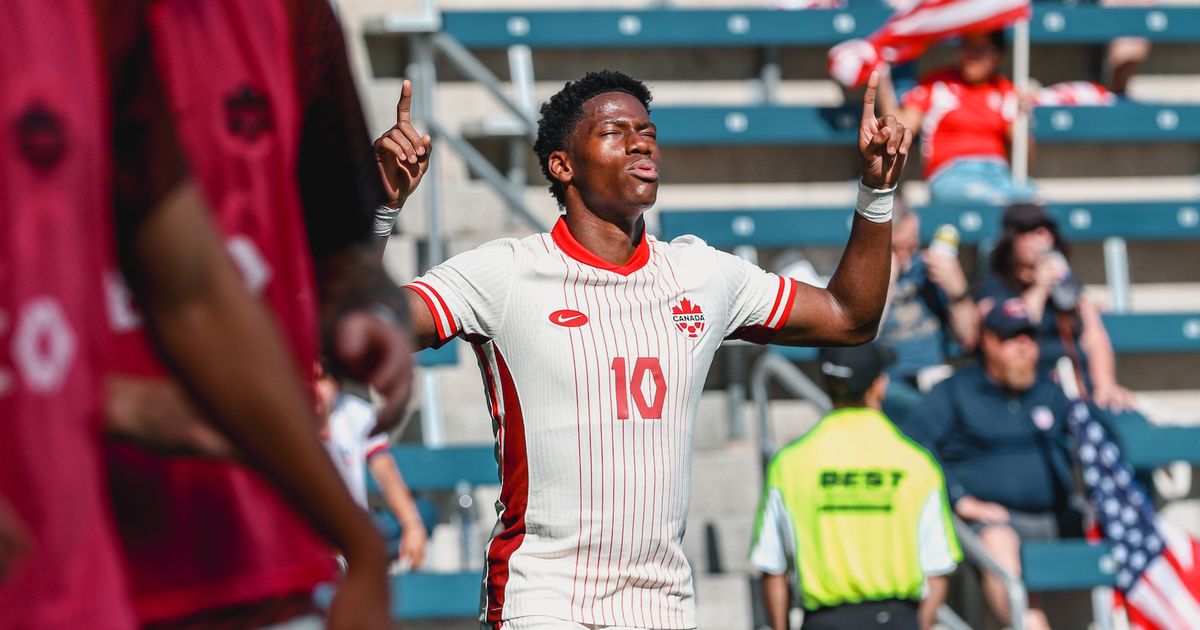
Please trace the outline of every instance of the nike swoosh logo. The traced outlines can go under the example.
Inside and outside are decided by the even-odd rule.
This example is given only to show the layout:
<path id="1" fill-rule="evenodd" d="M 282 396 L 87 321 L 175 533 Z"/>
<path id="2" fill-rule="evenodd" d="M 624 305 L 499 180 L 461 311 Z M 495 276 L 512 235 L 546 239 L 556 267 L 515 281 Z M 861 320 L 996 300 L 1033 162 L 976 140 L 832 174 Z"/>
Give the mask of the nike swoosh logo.
<path id="1" fill-rule="evenodd" d="M 561 309 L 551 313 L 549 317 L 550 322 L 557 325 L 565 327 L 578 327 L 587 323 L 588 317 L 581 312 L 569 309 Z"/>

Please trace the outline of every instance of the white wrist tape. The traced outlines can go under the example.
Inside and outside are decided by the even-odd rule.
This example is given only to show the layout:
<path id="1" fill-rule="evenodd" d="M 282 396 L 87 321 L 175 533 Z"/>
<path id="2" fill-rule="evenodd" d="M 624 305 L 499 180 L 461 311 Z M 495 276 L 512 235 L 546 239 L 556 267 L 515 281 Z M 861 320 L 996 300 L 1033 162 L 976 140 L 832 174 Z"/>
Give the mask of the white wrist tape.
<path id="1" fill-rule="evenodd" d="M 860 181 L 858 185 L 858 191 L 856 207 L 856 212 L 868 221 L 882 223 L 890 221 L 892 217 L 893 201 L 893 194 L 896 189 L 895 186 L 885 189 L 873 189 L 866 186 Z"/>
<path id="2" fill-rule="evenodd" d="M 376 236 L 385 237 L 391 235 L 398 216 L 400 212 L 399 208 L 394 209 L 386 206 L 380 206 L 375 210 L 374 217 L 374 226 L 373 231 Z"/>

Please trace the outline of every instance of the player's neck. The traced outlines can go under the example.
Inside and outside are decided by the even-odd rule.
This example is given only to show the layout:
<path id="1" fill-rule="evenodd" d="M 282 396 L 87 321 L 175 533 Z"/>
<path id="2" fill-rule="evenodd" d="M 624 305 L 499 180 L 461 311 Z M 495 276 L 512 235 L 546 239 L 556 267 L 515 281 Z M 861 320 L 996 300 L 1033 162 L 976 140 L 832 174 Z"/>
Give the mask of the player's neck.
<path id="1" fill-rule="evenodd" d="M 645 229 L 644 216 L 639 215 L 627 221 L 621 219 L 609 220 L 602 218 L 587 210 L 568 211 L 564 219 L 573 238 L 581 245 L 594 255 L 614 265 L 623 265 L 630 261 L 644 237 Z"/>

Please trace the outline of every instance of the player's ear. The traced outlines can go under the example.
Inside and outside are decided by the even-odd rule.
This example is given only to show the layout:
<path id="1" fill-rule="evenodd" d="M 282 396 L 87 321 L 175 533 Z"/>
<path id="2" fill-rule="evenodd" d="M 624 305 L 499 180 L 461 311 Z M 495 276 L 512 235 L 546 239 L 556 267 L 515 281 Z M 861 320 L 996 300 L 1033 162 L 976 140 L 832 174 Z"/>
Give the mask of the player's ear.
<path id="1" fill-rule="evenodd" d="M 573 165 L 569 155 L 564 151 L 555 151 L 550 154 L 548 158 L 548 169 L 552 177 L 558 182 L 565 185 L 573 180 Z"/>

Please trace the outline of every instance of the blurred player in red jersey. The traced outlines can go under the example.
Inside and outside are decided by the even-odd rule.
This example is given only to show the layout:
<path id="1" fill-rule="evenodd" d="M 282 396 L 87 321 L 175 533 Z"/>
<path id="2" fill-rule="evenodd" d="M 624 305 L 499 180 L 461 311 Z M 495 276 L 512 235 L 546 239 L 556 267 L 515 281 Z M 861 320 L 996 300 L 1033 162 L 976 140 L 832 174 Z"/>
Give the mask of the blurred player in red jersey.
<path id="1" fill-rule="evenodd" d="M 826 290 L 785 279 L 686 235 L 666 244 L 646 233 L 644 215 L 657 198 L 659 153 L 646 85 L 623 74 L 605 70 L 569 83 L 543 106 L 535 150 L 563 215 L 550 233 L 493 241 L 445 261 L 410 284 L 414 329 L 422 345 L 436 346 L 458 335 L 471 343 L 479 358 L 495 428 L 502 481 L 497 523 L 487 550 L 483 622 L 505 630 L 619 628 L 687 629 L 697 627 L 691 572 L 681 546 L 689 500 L 691 435 L 706 374 L 718 347 L 726 337 L 798 345 L 852 345 L 866 342 L 876 335 L 889 282 L 892 192 L 905 163 L 913 135 L 891 116 L 877 119 L 873 106 L 879 76 L 870 78 L 858 142 L 862 173 L 857 207 L 845 253 Z M 408 147 L 387 145 L 381 137 L 376 150 L 394 157 L 384 165 L 413 163 Z"/>
<path id="2" fill-rule="evenodd" d="M 219 245 L 196 187 L 190 182 L 151 73 L 141 64 L 139 8 L 121 0 L 94 3 L 84 0 L 10 2 L 0 54 L 5 124 L 0 126 L 0 408 L 6 438 L 0 446 L 0 497 L 12 505 L 9 531 L 23 532 L 25 555 L 0 561 L 7 570 L 0 585 L 0 626 L 7 628 L 130 628 L 136 624 L 108 508 L 101 460 L 100 375 L 107 349 L 101 272 L 110 266 L 112 194 L 116 190 L 120 258 L 162 351 L 231 443 L 285 493 L 332 543 L 343 549 L 353 564 L 333 605 L 330 622 L 336 627 L 387 628 L 387 593 L 380 537 L 354 504 L 311 430 L 313 419 L 281 341 L 265 312 L 249 296 Z M 98 37 L 94 15 L 103 16 Z"/>
<path id="3" fill-rule="evenodd" d="M 386 277 L 372 235 L 373 212 L 385 200 L 345 55 L 341 31 L 326 0 L 160 0 L 147 6 L 151 46 L 159 77 L 172 108 L 184 153 L 195 171 L 229 251 L 247 285 L 268 305 L 285 334 L 296 366 L 303 370 L 316 361 L 319 308 L 324 314 L 328 353 L 343 370 L 376 386 L 388 396 L 388 414 L 395 416 L 405 400 L 411 371 L 411 346 L 407 329 L 394 324 L 408 319 L 404 292 Z M 124 445 L 110 459 L 116 515 L 128 557 L 140 622 L 154 626 L 268 625 L 313 615 L 313 587 L 334 577 L 330 551 L 257 474 L 234 462 L 158 456 Z M 109 403 L 115 423 L 139 425 L 190 414 L 183 401 L 172 402 L 171 389 L 138 327 L 126 326 L 118 340 L 120 350 Z M 125 307 L 113 319 L 119 325 L 136 322 L 134 310 Z M 417 185 L 421 168 L 406 183 L 405 196 Z"/>

